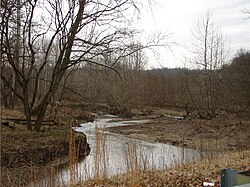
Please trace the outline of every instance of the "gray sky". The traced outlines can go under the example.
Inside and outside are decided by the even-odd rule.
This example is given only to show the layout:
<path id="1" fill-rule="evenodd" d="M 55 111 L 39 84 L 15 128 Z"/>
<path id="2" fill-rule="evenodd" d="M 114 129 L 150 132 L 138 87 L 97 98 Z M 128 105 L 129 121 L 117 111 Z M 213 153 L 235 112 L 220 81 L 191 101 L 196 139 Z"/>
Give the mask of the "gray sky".
<path id="1" fill-rule="evenodd" d="M 238 49 L 243 48 L 250 50 L 250 19 L 246 20 L 246 16 L 241 11 L 246 8 L 250 9 L 250 0 L 155 0 L 151 8 L 145 7 L 142 11 L 141 19 L 139 21 L 140 26 L 145 34 L 145 35 L 155 31 L 167 31 L 168 33 L 172 33 L 168 41 L 174 41 L 178 44 L 172 45 L 172 52 L 161 49 L 157 49 L 161 55 L 156 59 L 152 53 L 148 53 L 148 68 L 167 67 L 184 67 L 184 63 L 185 55 L 189 55 L 186 49 L 190 44 L 192 35 L 191 31 L 198 18 L 204 15 L 208 11 L 212 13 L 214 22 L 219 27 L 223 34 L 230 44 L 231 54 L 234 54 Z"/>

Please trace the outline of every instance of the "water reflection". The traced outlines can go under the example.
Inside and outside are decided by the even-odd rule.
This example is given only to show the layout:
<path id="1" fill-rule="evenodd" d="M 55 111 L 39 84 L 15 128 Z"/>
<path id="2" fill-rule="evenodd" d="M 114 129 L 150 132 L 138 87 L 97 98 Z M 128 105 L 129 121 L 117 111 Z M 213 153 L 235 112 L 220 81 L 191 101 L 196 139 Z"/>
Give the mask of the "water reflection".
<path id="1" fill-rule="evenodd" d="M 152 143 L 133 139 L 120 135 L 108 132 L 103 128 L 107 127 L 122 126 L 127 125 L 144 124 L 148 122 L 148 120 L 127 121 L 112 122 L 113 118 L 104 119 L 98 119 L 92 123 L 93 122 L 86 123 L 75 129 L 76 131 L 85 133 L 87 137 L 87 140 L 91 148 L 91 153 L 85 160 L 79 163 L 78 168 L 78 180 L 84 180 L 89 179 L 96 175 L 100 175 L 100 171 L 106 172 L 106 175 L 109 176 L 130 171 L 137 168 L 144 169 L 163 169 L 171 166 L 175 164 L 179 164 L 183 162 L 189 162 L 200 158 L 200 154 L 197 150 L 178 147 L 166 144 L 158 143 Z M 70 173 L 69 169 L 63 169 L 57 177 L 59 185 L 67 183 L 70 179 Z M 102 138 L 104 138 L 101 143 L 96 141 L 100 137 L 96 137 L 96 128 L 102 128 Z"/>

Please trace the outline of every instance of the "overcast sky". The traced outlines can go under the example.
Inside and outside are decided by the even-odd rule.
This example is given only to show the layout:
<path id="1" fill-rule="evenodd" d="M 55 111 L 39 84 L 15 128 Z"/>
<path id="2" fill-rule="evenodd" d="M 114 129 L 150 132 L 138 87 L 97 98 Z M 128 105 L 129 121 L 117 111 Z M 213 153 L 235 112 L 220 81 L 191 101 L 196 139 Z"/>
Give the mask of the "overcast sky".
<path id="1" fill-rule="evenodd" d="M 250 49 L 250 19 L 246 19 L 247 16 L 242 13 L 242 10 L 246 8 L 250 9 L 250 0 L 155 0 L 151 10 L 147 7 L 144 8 L 140 21 L 141 26 L 145 34 L 156 31 L 167 31 L 168 33 L 172 33 L 169 41 L 176 42 L 176 44 L 171 46 L 172 51 L 160 50 L 160 57 L 156 60 L 152 54 L 148 54 L 149 57 L 148 68 L 167 67 L 184 67 L 184 60 L 187 53 L 186 49 L 190 44 L 191 36 L 191 31 L 198 18 L 204 15 L 208 11 L 212 13 L 215 24 L 219 26 L 220 29 L 231 45 L 231 54 L 235 53 L 238 49 L 243 48 Z"/>

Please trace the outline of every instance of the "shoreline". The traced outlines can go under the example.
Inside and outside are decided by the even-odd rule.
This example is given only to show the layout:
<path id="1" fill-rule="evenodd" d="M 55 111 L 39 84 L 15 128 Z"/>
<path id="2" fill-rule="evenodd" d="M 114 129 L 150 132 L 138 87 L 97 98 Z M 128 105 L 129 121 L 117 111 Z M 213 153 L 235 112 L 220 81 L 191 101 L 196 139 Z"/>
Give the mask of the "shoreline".
<path id="1" fill-rule="evenodd" d="M 103 178 L 80 182 L 72 187 L 79 187 L 108 186 L 112 187 L 121 186 L 163 186 L 161 187 L 178 186 L 180 187 L 185 186 L 203 186 L 203 182 L 210 182 L 214 183 L 214 186 L 219 187 L 221 182 L 221 169 L 228 168 L 243 171 L 249 170 L 250 156 L 250 150 L 246 151 L 239 151 L 233 152 L 219 156 L 217 156 L 211 159 L 204 159 L 191 163 L 178 165 L 168 169 L 158 170 L 151 170 L 149 169 L 121 174 L 114 176 L 110 178 Z"/>
<path id="2" fill-rule="evenodd" d="M 204 151 L 224 151 L 222 152 L 238 150 L 250 149 L 250 145 L 247 143 L 250 138 L 250 119 L 241 120 L 230 117 L 221 116 L 210 120 L 194 118 L 190 118 L 179 120 L 166 117 L 160 117 L 152 119 L 149 123 L 143 124 L 138 124 L 126 126 L 112 127 L 105 128 L 107 131 L 118 134 L 122 134 L 126 137 L 149 142 L 156 143 L 163 143 L 170 144 L 176 146 L 188 148 L 197 149 Z M 141 117 L 136 117 L 132 120 L 141 119 Z"/>

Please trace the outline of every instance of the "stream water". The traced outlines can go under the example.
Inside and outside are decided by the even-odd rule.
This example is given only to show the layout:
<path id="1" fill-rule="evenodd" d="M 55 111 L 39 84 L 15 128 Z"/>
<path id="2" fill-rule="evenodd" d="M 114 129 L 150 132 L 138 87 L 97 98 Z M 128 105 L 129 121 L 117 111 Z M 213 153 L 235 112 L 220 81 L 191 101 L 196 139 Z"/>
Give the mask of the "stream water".
<path id="1" fill-rule="evenodd" d="M 106 171 L 106 175 L 110 176 L 126 172 L 136 166 L 142 169 L 144 168 L 161 169 L 167 168 L 175 164 L 179 164 L 185 162 L 189 162 L 200 158 L 200 154 L 198 150 L 178 147 L 167 144 L 157 143 L 152 143 L 129 138 L 122 135 L 111 133 L 105 130 L 106 127 L 113 127 L 129 125 L 145 124 L 150 120 L 124 121 L 114 122 L 115 116 L 105 116 L 107 117 L 96 119 L 92 124 L 92 122 L 81 124 L 81 127 L 74 128 L 77 131 L 86 134 L 88 143 L 90 144 L 91 152 L 89 156 L 78 164 L 77 180 L 84 180 L 89 179 L 98 174 L 98 171 Z M 67 167 L 61 170 L 57 177 L 57 185 L 67 184 L 70 180 L 70 169 Z M 101 146 L 97 148 L 98 145 L 96 140 L 101 137 L 96 137 L 96 128 L 102 129 L 102 136 L 101 141 Z M 105 148 L 104 152 L 99 150 L 100 147 Z M 98 166 L 96 163 L 98 158 Z M 100 152 L 96 154 L 98 150 Z"/>

